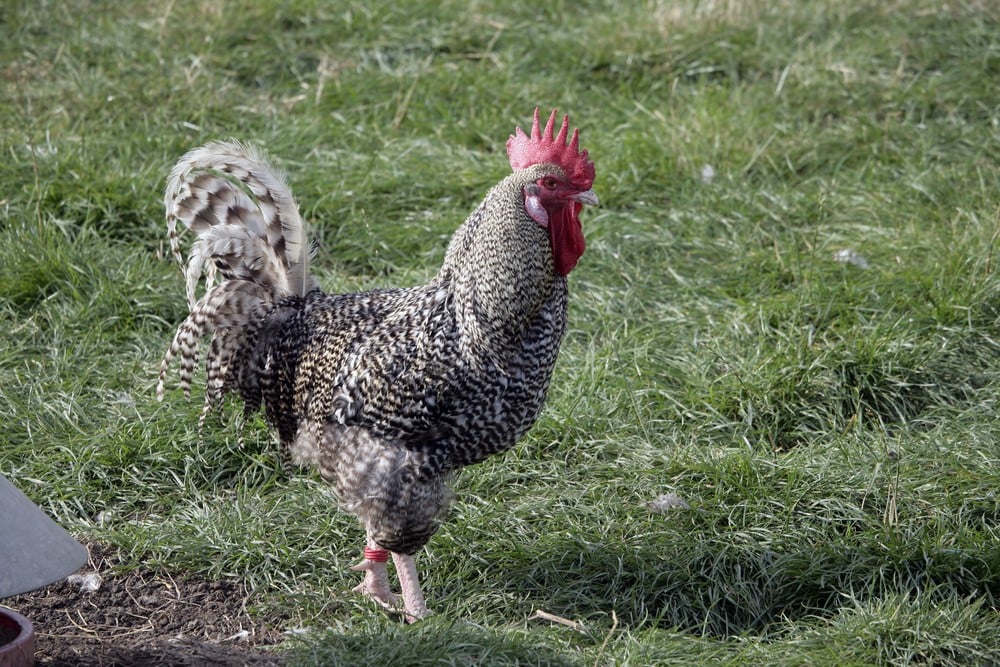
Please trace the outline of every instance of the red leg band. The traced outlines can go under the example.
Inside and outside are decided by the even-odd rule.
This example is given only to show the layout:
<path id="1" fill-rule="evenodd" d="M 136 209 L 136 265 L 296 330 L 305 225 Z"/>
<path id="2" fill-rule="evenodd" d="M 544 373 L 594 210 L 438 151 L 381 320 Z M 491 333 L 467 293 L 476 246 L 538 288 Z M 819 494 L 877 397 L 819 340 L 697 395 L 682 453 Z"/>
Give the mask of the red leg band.
<path id="1" fill-rule="evenodd" d="M 363 553 L 364 559 L 376 562 L 384 563 L 388 561 L 389 557 L 389 551 L 382 549 L 374 549 L 365 547 Z"/>

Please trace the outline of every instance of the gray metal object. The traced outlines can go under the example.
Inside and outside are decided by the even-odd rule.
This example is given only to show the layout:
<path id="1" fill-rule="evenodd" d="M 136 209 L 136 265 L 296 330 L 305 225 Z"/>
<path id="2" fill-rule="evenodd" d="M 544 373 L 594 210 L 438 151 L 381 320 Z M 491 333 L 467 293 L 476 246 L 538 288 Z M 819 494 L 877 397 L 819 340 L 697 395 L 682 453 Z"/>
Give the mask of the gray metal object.
<path id="1" fill-rule="evenodd" d="M 61 579 L 76 571 L 87 561 L 88 551 L 15 487 L 0 474 L 0 599 L 35 589 Z"/>

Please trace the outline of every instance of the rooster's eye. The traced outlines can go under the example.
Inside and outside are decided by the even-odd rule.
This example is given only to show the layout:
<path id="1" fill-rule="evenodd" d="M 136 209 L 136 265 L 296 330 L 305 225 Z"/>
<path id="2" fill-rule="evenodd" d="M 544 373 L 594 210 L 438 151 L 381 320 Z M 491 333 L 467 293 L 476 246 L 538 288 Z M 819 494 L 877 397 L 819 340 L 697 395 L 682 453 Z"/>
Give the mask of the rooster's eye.
<path id="1" fill-rule="evenodd" d="M 555 179 L 551 177 L 546 177 L 542 183 L 544 187 L 550 190 L 556 189 L 557 183 Z"/>

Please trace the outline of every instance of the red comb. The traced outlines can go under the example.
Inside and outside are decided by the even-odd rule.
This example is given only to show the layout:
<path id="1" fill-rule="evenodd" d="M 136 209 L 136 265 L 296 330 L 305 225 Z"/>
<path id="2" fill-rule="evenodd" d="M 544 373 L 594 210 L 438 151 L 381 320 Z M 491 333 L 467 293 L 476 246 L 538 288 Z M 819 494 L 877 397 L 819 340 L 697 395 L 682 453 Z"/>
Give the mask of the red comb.
<path id="1" fill-rule="evenodd" d="M 507 142 L 507 151 L 511 167 L 515 169 L 523 169 L 540 163 L 552 163 L 561 167 L 571 181 L 582 190 L 590 189 L 595 177 L 594 163 L 588 160 L 587 150 L 579 151 L 579 130 L 574 128 L 570 142 L 566 143 L 569 124 L 568 115 L 564 115 L 561 127 L 557 136 L 552 136 L 557 110 L 553 110 L 542 132 L 540 125 L 539 110 L 536 106 L 530 138 L 518 126 Z"/>

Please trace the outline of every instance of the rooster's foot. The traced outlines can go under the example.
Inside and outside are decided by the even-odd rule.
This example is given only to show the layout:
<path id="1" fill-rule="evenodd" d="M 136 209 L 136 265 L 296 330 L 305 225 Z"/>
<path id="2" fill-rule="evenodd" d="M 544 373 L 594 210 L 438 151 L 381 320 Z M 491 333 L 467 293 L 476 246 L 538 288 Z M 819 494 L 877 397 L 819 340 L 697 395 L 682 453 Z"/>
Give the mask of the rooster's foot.
<path id="1" fill-rule="evenodd" d="M 370 597 L 386 609 L 393 611 L 398 611 L 398 595 L 391 591 L 389 584 L 386 563 L 365 559 L 350 568 L 354 571 L 365 572 L 365 579 L 351 590 L 355 592 Z"/>
<path id="2" fill-rule="evenodd" d="M 392 553 L 393 560 L 396 568 L 397 576 L 399 578 L 404 605 L 404 620 L 408 623 L 412 623 L 427 616 L 431 613 L 427 608 L 418 580 L 415 562 L 413 556 L 399 553 Z"/>
<path id="3" fill-rule="evenodd" d="M 412 556 L 392 553 L 402 590 L 402 605 L 400 605 L 400 596 L 392 591 L 389 585 L 386 562 L 367 558 L 350 568 L 354 571 L 365 572 L 365 579 L 351 590 L 374 600 L 389 612 L 401 614 L 405 623 L 412 623 L 429 615 L 417 578 L 416 567 Z"/>

